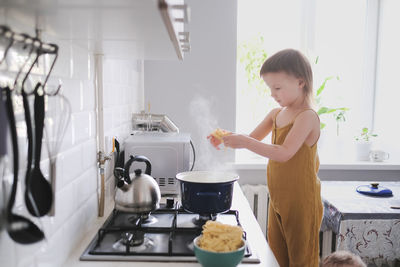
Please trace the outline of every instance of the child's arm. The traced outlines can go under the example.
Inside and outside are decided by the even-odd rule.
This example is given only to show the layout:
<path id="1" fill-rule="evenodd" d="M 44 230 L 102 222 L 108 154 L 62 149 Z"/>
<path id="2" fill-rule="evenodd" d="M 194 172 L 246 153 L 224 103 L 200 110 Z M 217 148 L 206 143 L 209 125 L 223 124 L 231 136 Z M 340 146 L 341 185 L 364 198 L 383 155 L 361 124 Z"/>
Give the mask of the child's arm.
<path id="1" fill-rule="evenodd" d="M 277 108 L 269 112 L 267 115 L 259 125 L 250 133 L 250 137 L 260 141 L 263 139 L 271 132 L 273 124 L 273 119 L 276 115 L 276 113 L 281 109 Z M 223 141 L 223 137 L 229 135 L 233 134 L 234 133 L 221 129 L 217 128 L 216 130 L 207 136 L 207 139 L 209 139 L 211 144 L 218 150 L 220 149 L 219 146 Z"/>
<path id="2" fill-rule="evenodd" d="M 223 138 L 225 145 L 226 146 L 234 148 L 245 148 L 264 157 L 266 157 L 279 162 L 284 162 L 290 159 L 300 148 L 310 134 L 314 131 L 319 131 L 319 120 L 314 111 L 304 111 L 296 119 L 293 126 L 282 145 L 268 144 L 261 142 L 256 139 L 249 136 L 234 134 Z"/>
<path id="3" fill-rule="evenodd" d="M 261 123 L 251 132 L 249 136 L 259 141 L 263 140 L 267 135 L 271 132 L 273 124 L 273 120 L 277 113 L 280 109 L 279 108 L 275 108 L 267 114 L 267 115 Z"/>

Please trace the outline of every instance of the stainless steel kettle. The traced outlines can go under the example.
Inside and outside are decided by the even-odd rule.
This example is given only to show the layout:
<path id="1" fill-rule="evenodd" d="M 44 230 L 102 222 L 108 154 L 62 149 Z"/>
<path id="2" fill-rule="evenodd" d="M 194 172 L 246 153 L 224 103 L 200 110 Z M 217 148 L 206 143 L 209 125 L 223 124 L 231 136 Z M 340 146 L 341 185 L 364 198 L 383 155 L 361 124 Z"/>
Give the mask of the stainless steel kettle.
<path id="1" fill-rule="evenodd" d="M 148 213 L 159 208 L 159 204 L 161 196 L 160 189 L 155 179 L 151 175 L 151 164 L 148 158 L 144 156 L 130 156 L 130 159 L 126 163 L 123 169 L 121 168 L 116 168 L 115 174 L 116 174 L 118 188 L 115 197 L 115 209 L 123 211 L 137 213 Z M 146 165 L 146 169 L 144 175 L 141 169 L 137 169 L 132 173 L 129 174 L 129 170 L 133 161 L 144 162 Z"/>

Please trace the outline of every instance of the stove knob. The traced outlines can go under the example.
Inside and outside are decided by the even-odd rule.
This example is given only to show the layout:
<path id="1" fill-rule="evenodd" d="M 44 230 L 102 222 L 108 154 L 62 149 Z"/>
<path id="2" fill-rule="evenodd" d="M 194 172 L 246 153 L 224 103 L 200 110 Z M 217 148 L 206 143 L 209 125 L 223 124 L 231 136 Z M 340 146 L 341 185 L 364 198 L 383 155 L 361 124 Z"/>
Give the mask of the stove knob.
<path id="1" fill-rule="evenodd" d="M 173 208 L 174 206 L 174 199 L 172 198 L 167 198 L 166 201 L 166 207 L 169 208 Z"/>

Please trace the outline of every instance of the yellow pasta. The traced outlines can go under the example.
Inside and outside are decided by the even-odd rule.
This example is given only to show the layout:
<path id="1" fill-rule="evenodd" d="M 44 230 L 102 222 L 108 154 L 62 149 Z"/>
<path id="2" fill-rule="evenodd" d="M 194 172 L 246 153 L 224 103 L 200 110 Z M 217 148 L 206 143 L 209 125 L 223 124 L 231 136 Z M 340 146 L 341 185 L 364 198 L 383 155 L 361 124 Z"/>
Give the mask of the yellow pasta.
<path id="1" fill-rule="evenodd" d="M 198 242 L 198 246 L 203 249 L 215 252 L 228 252 L 236 250 L 243 245 L 242 237 L 243 235 L 243 231 L 241 227 L 224 224 L 214 221 L 208 220 L 203 226 L 202 235 Z"/>
<path id="2" fill-rule="evenodd" d="M 219 140 L 222 141 L 222 137 L 226 136 L 231 134 L 231 132 L 218 128 L 217 129 L 213 131 L 211 135 L 212 135 Z"/>

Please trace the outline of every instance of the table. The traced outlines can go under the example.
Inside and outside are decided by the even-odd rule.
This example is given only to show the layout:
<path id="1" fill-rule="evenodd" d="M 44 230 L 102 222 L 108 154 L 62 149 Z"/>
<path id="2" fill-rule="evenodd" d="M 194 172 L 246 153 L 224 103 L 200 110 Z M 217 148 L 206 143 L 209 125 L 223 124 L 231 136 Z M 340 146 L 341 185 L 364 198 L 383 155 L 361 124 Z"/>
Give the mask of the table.
<path id="1" fill-rule="evenodd" d="M 321 194 L 324 206 L 324 215 L 321 230 L 323 234 L 322 256 L 329 254 L 329 245 L 332 244 L 334 250 L 347 250 L 359 255 L 368 264 L 396 266 L 400 263 L 400 209 L 394 209 L 390 207 L 400 207 L 400 182 L 380 182 L 379 186 L 383 186 L 391 189 L 393 193 L 393 197 L 376 197 L 364 195 L 356 192 L 357 186 L 371 183 L 364 181 L 321 181 Z"/>

